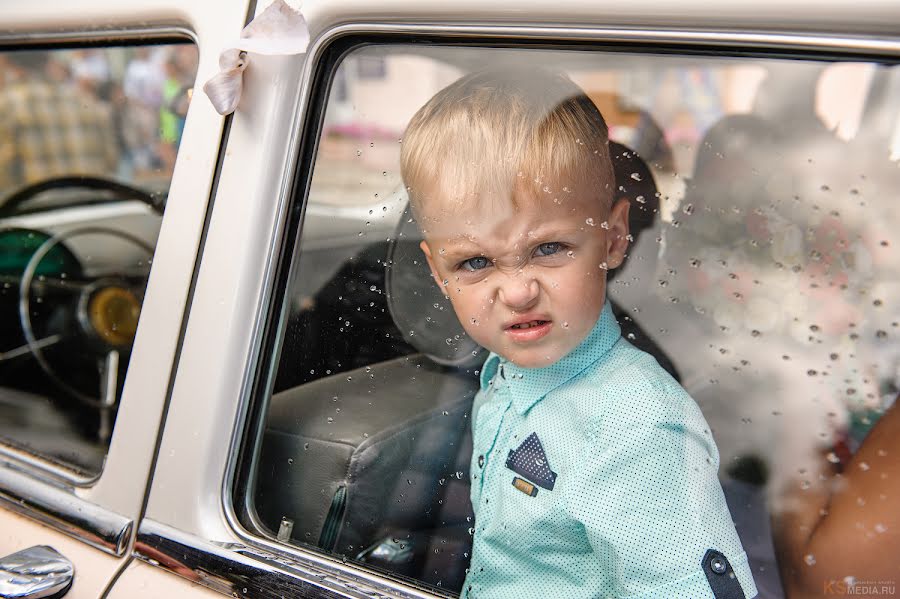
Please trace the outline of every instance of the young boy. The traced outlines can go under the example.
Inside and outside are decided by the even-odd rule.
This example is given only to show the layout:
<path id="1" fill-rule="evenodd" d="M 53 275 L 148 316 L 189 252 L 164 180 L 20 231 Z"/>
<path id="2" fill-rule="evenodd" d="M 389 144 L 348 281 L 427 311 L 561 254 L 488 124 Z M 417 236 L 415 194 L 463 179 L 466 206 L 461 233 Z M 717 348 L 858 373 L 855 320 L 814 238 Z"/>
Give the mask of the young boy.
<path id="1" fill-rule="evenodd" d="M 685 391 L 649 356 L 623 340 L 606 298 L 606 271 L 622 264 L 628 244 L 628 201 L 612 203 L 614 178 L 604 118 L 579 87 L 563 76 L 535 69 L 509 69 L 469 74 L 438 93 L 413 117 L 403 139 L 401 169 L 424 240 L 421 245 L 436 282 L 448 297 L 468 335 L 491 352 L 481 371 L 481 387 L 473 407 L 472 503 L 476 517 L 471 564 L 461 595 L 481 599 L 636 597 L 670 599 L 751 598 L 757 592 L 717 478 L 718 452 L 701 412 Z"/>

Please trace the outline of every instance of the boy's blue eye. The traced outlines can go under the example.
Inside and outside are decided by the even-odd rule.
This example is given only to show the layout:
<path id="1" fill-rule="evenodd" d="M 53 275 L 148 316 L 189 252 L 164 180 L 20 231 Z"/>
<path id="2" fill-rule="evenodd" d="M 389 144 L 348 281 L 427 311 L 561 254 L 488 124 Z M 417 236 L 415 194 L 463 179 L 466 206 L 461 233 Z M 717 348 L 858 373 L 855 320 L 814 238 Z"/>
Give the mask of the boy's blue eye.
<path id="1" fill-rule="evenodd" d="M 536 247 L 535 252 L 534 251 L 535 256 L 547 256 L 555 254 L 562 250 L 562 244 L 558 242 L 546 242 L 548 243 L 543 243 Z"/>
<path id="2" fill-rule="evenodd" d="M 477 257 L 471 258 L 461 263 L 461 267 L 466 270 L 471 271 L 475 271 L 483 269 L 490 265 L 490 260 L 483 256 L 479 256 Z"/>

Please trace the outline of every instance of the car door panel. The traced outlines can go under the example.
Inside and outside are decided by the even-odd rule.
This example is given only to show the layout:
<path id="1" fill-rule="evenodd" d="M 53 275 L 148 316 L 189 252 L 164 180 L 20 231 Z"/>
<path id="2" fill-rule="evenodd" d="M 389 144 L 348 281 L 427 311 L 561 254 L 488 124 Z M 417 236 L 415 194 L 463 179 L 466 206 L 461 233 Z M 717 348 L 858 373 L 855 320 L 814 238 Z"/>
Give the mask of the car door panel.
<path id="1" fill-rule="evenodd" d="M 7 555 L 35 545 L 52 545 L 75 564 L 75 580 L 68 597 L 100 597 L 120 567 L 128 561 L 136 522 L 141 514 L 178 345 L 198 247 L 202 235 L 224 121 L 208 103 L 192 102 L 188 108 L 163 220 L 138 325 L 115 427 L 100 474 L 86 476 L 36 457 L 21 447 L 3 446 L 0 469 L 0 555 Z M 4 24 L 0 47 L 19 48 L 25 43 L 52 49 L 64 39 L 68 48 L 83 42 L 113 46 L 127 42 L 139 45 L 148 41 L 175 40 L 198 43 L 199 66 L 195 76 L 202 81 L 216 71 L 219 51 L 246 22 L 247 4 L 241 0 L 224 4 L 209 2 L 188 4 L 159 0 L 120 4 L 97 0 L 87 0 L 74 9 L 69 2 L 47 2 L 28 6 L 8 4 L 0 8 L 0 19 Z M 113 548 L 97 532 L 106 526 L 93 521 L 87 511 L 102 520 L 110 518 L 128 523 Z M 29 501 L 32 495 L 17 496 L 17 488 L 4 488 L 3 480 L 26 477 L 40 495 L 53 496 L 41 505 Z"/>

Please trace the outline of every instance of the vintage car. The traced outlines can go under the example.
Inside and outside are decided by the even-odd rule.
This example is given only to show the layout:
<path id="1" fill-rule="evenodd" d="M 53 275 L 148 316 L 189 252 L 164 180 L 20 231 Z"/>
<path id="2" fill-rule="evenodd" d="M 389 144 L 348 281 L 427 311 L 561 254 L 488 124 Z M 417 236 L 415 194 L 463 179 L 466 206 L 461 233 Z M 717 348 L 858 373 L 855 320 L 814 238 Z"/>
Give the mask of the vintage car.
<path id="1" fill-rule="evenodd" d="M 790 495 L 847 460 L 900 390 L 900 259 L 894 234 L 900 185 L 900 4 L 887 2 L 605 2 L 438 2 L 309 0 L 299 6 L 311 40 L 302 54 L 249 54 L 235 113 L 221 116 L 200 88 L 219 71 L 219 56 L 269 1 L 51 0 L 0 5 L 0 495 L 0 597 L 453 597 L 459 593 L 469 565 L 474 522 L 469 497 L 472 405 L 485 352 L 468 338 L 429 272 L 398 165 L 406 122 L 432 95 L 462 75 L 487 65 L 560 69 L 585 90 L 610 125 L 618 196 L 630 200 L 632 245 L 626 264 L 609 276 L 609 297 L 626 337 L 656 358 L 699 403 L 719 447 L 719 474 L 761 598 L 808 596 L 778 540 L 778 518 Z M 32 152 L 36 118 L 61 128 L 53 141 Z M 98 148 L 112 155 L 104 167 L 85 167 L 79 159 Z M 72 129 L 80 109 L 93 124 Z M 868 535 L 897 534 L 881 522 Z"/>

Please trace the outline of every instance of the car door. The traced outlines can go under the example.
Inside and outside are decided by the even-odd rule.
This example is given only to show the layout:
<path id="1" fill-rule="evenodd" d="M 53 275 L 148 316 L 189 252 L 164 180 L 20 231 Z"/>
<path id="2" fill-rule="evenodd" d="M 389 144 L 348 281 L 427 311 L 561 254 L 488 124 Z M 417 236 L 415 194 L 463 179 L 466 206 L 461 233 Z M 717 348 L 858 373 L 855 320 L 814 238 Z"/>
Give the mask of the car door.
<path id="1" fill-rule="evenodd" d="M 210 105 L 190 101 L 195 80 L 214 72 L 220 47 L 247 20 L 246 2 L 181 4 L 163 1 L 122 4 L 95 0 L 81 3 L 6 4 L 0 7 L 3 122 L 0 231 L 3 238 L 3 280 L 2 415 L 0 419 L 0 557 L 46 544 L 75 564 L 70 597 L 100 597 L 128 560 L 143 507 L 173 369 L 224 124 Z M 3 592 L 25 592 L 22 577 Z"/>
<path id="2" fill-rule="evenodd" d="M 779 564 L 768 519 L 785 505 L 766 500 L 786 486 L 808 489 L 807 473 L 823 470 L 822 450 L 836 445 L 852 419 L 885 412 L 891 375 L 860 376 L 864 360 L 893 360 L 882 312 L 887 288 L 870 297 L 872 286 L 889 282 L 897 262 L 886 230 L 866 227 L 858 204 L 838 206 L 830 193 L 840 181 L 843 196 L 883 197 L 896 187 L 896 140 L 867 128 L 871 116 L 896 122 L 898 36 L 895 28 L 871 25 L 897 12 L 884 7 L 852 15 L 836 2 L 818 6 L 815 18 L 787 4 L 762 17 L 752 3 L 730 4 L 727 22 L 698 2 L 662 16 L 651 4 L 596 7 L 578 3 L 439 6 L 384 2 L 375 6 L 333 1 L 302 6 L 312 40 L 305 56 L 251 56 L 242 98 L 231 125 L 204 242 L 146 511 L 138 527 L 135 562 L 113 587 L 113 597 L 147 596 L 172 575 L 236 597 L 447 597 L 463 591 L 475 525 L 469 499 L 471 456 L 471 408 L 484 355 L 466 336 L 425 266 L 398 164 L 405 123 L 428 98 L 461 75 L 489 63 L 560 69 L 584 88 L 609 121 L 611 139 L 626 146 L 616 184 L 638 217 L 628 264 L 610 280 L 610 296 L 626 339 L 650 353 L 695 397 L 721 450 L 720 478 L 761 597 L 784 597 L 800 579 L 789 556 Z M 847 92 L 854 77 L 880 82 L 873 103 Z M 834 155 L 851 138 L 859 155 L 873 158 L 844 169 Z M 863 318 L 837 323 L 815 308 L 824 300 Z M 846 400 L 853 376 L 874 389 L 862 404 Z M 835 225 L 833 212 L 853 212 L 853 236 Z M 851 237 L 859 241 L 852 259 L 839 250 Z M 819 292 L 823 268 L 835 288 Z M 801 81 L 806 103 L 794 107 Z M 894 214 L 882 200 L 873 199 L 883 214 Z"/>

